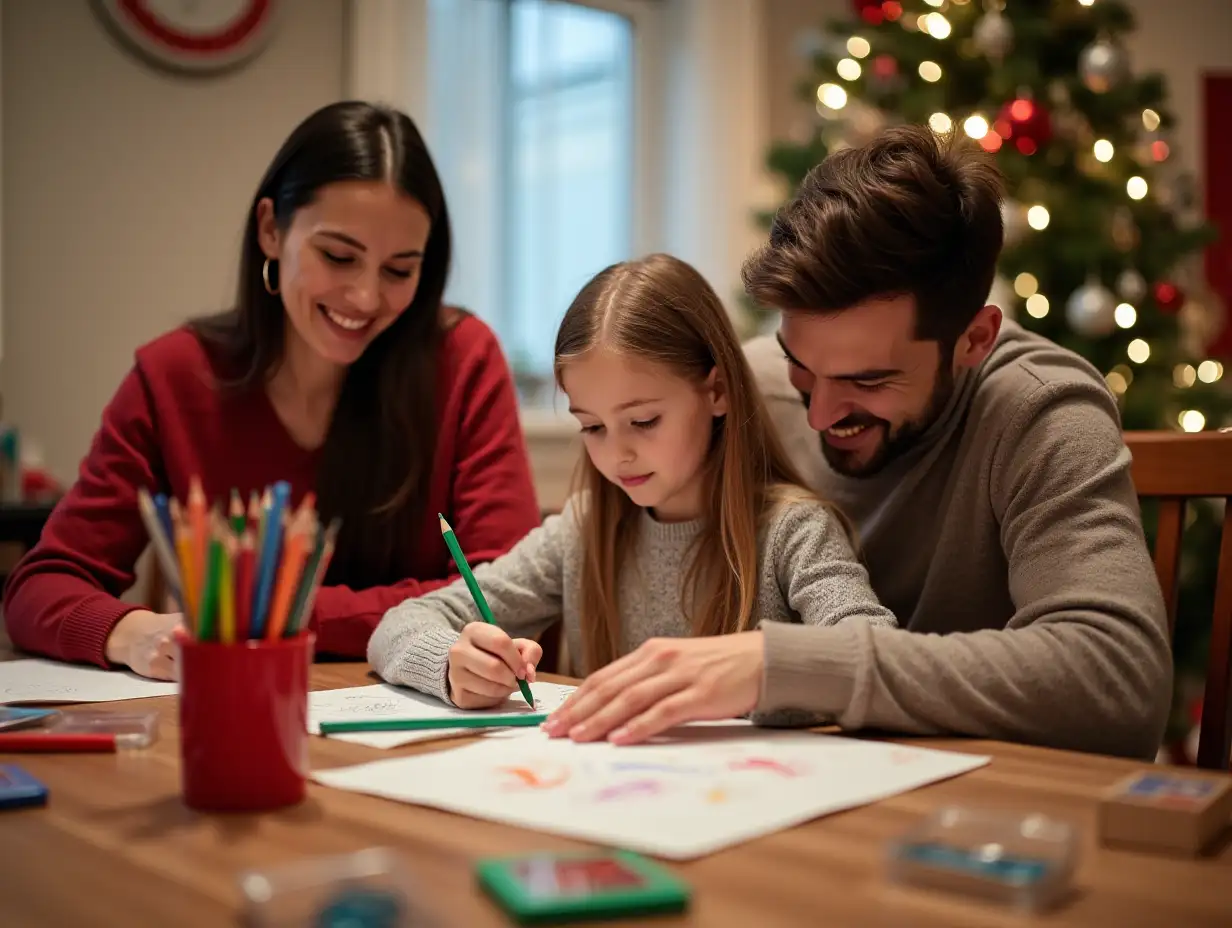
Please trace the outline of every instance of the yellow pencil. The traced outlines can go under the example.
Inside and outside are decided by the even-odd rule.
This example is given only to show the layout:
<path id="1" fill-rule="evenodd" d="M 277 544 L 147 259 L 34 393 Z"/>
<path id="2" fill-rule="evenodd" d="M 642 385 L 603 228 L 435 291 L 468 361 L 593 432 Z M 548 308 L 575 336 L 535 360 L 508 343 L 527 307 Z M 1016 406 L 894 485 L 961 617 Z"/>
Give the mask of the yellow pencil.
<path id="1" fill-rule="evenodd" d="M 223 550 L 220 565 L 219 588 L 219 599 L 220 639 L 223 644 L 231 644 L 235 642 L 236 628 L 234 573 L 233 567 L 238 543 L 233 533 L 223 532 L 222 540 Z"/>
<path id="2" fill-rule="evenodd" d="M 191 534 L 185 525 L 181 508 L 177 500 L 171 499 L 170 506 L 177 558 L 179 558 L 185 616 L 185 622 L 190 631 L 196 633 L 195 621 L 198 601 L 198 573 L 195 567 L 194 549 Z"/>

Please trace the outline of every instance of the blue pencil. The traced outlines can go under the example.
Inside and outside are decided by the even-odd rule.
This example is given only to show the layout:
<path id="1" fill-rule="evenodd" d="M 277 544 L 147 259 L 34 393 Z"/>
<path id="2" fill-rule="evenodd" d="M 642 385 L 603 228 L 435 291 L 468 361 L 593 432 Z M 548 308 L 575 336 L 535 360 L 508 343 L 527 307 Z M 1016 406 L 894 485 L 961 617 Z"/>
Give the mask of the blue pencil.
<path id="1" fill-rule="evenodd" d="M 163 493 L 159 493 L 153 496 L 154 508 L 166 536 L 173 549 L 175 536 L 169 505 L 169 501 L 167 495 Z"/>
<path id="2" fill-rule="evenodd" d="M 265 521 L 266 527 L 258 563 L 250 630 L 250 638 L 264 638 L 265 626 L 272 597 L 274 581 L 281 552 L 283 514 L 289 502 L 290 486 L 284 480 L 273 485 L 271 505 Z"/>

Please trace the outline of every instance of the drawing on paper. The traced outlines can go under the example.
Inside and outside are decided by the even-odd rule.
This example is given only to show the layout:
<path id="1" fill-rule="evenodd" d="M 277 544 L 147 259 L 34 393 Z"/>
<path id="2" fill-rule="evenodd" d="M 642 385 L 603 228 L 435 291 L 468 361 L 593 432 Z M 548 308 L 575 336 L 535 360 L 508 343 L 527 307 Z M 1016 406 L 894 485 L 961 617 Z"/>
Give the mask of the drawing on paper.
<path id="1" fill-rule="evenodd" d="M 805 771 L 793 765 L 773 759 L 753 756 L 730 762 L 729 768 L 734 771 L 762 771 L 777 774 L 786 777 L 796 777 L 802 775 Z"/>
<path id="2" fill-rule="evenodd" d="M 594 795 L 594 799 L 599 802 L 606 802 L 619 799 L 632 798 L 640 798 L 659 795 L 665 790 L 661 781 L 648 779 L 643 779 L 615 785 L 601 790 Z"/>
<path id="3" fill-rule="evenodd" d="M 923 755 L 919 752 L 908 748 L 899 748 L 892 751 L 890 755 L 890 762 L 896 766 L 900 766 L 917 762 L 922 759 Z"/>
<path id="4" fill-rule="evenodd" d="M 566 766 L 548 766 L 546 771 L 527 766 L 499 767 L 496 772 L 506 775 L 501 789 L 508 791 L 554 789 L 569 781 L 570 771 Z"/>
<path id="5" fill-rule="evenodd" d="M 707 768 L 694 766 L 684 766 L 668 763 L 636 762 L 622 762 L 618 761 L 611 764 L 611 770 L 625 772 L 653 772 L 671 774 L 706 774 L 710 772 Z"/>
<path id="6" fill-rule="evenodd" d="M 706 792 L 705 801 L 710 804 L 717 804 L 726 802 L 729 797 L 727 791 L 722 787 L 716 787 Z"/>

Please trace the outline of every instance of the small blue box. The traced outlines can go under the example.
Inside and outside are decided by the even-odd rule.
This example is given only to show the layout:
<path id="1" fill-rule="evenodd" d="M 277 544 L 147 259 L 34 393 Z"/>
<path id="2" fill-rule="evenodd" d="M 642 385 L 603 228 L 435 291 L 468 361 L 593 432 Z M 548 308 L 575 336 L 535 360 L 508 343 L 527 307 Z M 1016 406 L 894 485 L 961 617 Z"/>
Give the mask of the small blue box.
<path id="1" fill-rule="evenodd" d="M 48 788 L 21 767 L 9 764 L 0 764 L 0 809 L 20 808 L 45 805 L 48 797 Z"/>

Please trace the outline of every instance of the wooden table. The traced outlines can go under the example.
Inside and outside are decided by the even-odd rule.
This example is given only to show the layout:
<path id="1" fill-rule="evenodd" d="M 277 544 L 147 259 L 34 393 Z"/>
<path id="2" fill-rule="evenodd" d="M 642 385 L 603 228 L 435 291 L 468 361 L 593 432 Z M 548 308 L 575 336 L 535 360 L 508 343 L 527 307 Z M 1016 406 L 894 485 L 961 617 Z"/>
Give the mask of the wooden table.
<path id="1" fill-rule="evenodd" d="M 989 767 L 870 806 L 833 815 L 673 868 L 695 888 L 692 913 L 655 924 L 747 928 L 784 925 L 867 926 L 994 926 L 1031 924 L 1169 928 L 1173 926 L 1232 926 L 1232 852 L 1226 846 L 1198 862 L 1098 849 L 1093 840 L 1097 794 L 1137 765 L 1125 761 L 993 742 L 903 739 L 910 743 L 994 756 Z M 448 925 L 466 928 L 508 924 L 503 915 L 475 888 L 470 867 L 478 857 L 523 851 L 584 847 L 581 842 L 310 784 L 308 801 L 292 810 L 260 816 L 198 814 L 185 808 L 179 799 L 178 739 L 175 697 L 115 704 L 115 708 L 156 705 L 163 714 L 159 743 L 145 751 L 113 755 L 9 756 L 48 784 L 52 795 L 48 808 L 0 812 L 0 924 L 17 928 L 70 925 L 113 926 L 235 926 L 241 903 L 235 876 L 240 869 L 378 846 L 394 847 L 408 859 L 424 897 Z M 1075 899 L 1051 914 L 1031 919 L 973 903 L 895 889 L 883 877 L 885 843 L 944 802 L 990 803 L 1065 817 L 1087 828 Z M 446 744 L 424 744 L 388 751 L 314 737 L 310 759 L 317 770 L 415 751 L 447 749 Z M 370 683 L 364 664 L 315 665 L 314 688 L 324 689 Z"/>

